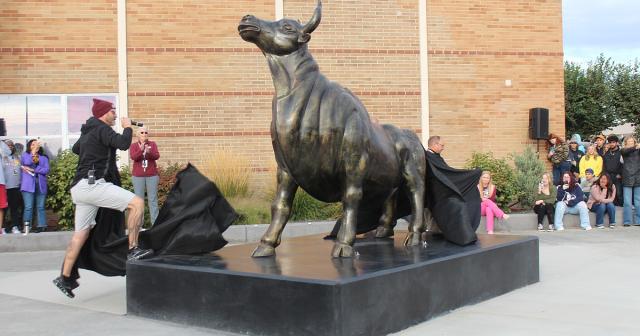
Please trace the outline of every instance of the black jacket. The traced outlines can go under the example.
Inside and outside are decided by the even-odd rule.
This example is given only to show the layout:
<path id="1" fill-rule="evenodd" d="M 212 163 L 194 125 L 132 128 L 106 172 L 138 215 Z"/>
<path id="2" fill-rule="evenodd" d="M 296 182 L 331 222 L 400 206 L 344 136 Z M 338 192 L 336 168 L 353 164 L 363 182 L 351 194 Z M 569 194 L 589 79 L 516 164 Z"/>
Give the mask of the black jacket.
<path id="1" fill-rule="evenodd" d="M 603 158 L 603 171 L 608 173 L 614 179 L 618 174 L 622 175 L 622 164 L 620 160 L 621 156 L 620 148 L 618 146 L 616 150 L 608 150 L 604 153 Z"/>
<path id="2" fill-rule="evenodd" d="M 568 160 L 573 161 L 571 162 L 575 161 L 575 165 L 572 164 L 571 171 L 579 173 L 580 172 L 579 168 L 579 164 L 581 159 L 584 155 L 584 152 L 578 149 L 574 150 L 573 152 L 570 148 L 569 151 Z"/>
<path id="3" fill-rule="evenodd" d="M 118 134 L 108 125 L 95 117 L 91 117 L 87 121 L 81 128 L 81 136 L 71 149 L 74 153 L 79 155 L 79 160 L 75 176 L 72 182 L 71 186 L 75 185 L 80 180 L 87 177 L 88 171 L 95 168 L 95 176 L 96 180 L 101 178 L 120 186 L 120 176 L 116 164 L 116 149 L 125 150 L 129 149 L 132 141 L 132 128 L 125 128 L 122 134 Z"/>
<path id="4" fill-rule="evenodd" d="M 626 187 L 631 187 L 640 186 L 640 150 L 635 148 L 621 148 L 621 154 L 624 160 L 622 172 L 623 179 L 622 180 L 622 185 Z"/>

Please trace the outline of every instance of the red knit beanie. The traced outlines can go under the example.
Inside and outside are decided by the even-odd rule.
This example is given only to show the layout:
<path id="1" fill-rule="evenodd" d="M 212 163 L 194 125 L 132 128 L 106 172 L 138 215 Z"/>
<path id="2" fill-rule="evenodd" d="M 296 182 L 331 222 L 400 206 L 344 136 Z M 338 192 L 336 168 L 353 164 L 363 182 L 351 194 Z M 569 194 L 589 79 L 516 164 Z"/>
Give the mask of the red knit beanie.
<path id="1" fill-rule="evenodd" d="M 101 117 L 110 111 L 115 108 L 111 102 L 106 101 L 94 98 L 93 97 L 93 102 L 92 113 L 95 118 L 99 118 Z"/>

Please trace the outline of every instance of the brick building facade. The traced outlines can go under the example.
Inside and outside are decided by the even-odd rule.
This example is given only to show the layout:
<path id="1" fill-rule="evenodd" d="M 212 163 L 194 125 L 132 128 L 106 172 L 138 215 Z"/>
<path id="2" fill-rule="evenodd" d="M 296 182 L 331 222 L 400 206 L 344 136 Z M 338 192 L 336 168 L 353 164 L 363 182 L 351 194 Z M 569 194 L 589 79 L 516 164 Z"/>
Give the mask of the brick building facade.
<path id="1" fill-rule="evenodd" d="M 214 150 L 229 150 L 248 160 L 258 180 L 264 180 L 274 166 L 269 131 L 273 87 L 264 57 L 254 45 L 243 42 L 236 29 L 239 18 L 248 13 L 267 19 L 279 14 L 305 22 L 313 12 L 315 0 L 210 1 L 206 0 L 119 0 L 126 5 L 126 78 L 118 72 L 118 0 L 51 0 L 31 1 L 7 0 L 0 9 L 0 95 L 112 93 L 125 102 L 128 115 L 149 125 L 162 153 L 161 163 L 190 161 L 197 165 L 203 165 Z M 461 166 L 473 151 L 491 151 L 500 157 L 536 143 L 528 138 L 528 109 L 539 106 L 550 109 L 550 131 L 564 134 L 562 17 L 560 0 L 426 0 L 381 0 L 369 1 L 325 0 L 323 4 L 323 20 L 310 41 L 310 49 L 325 74 L 357 94 L 370 112 L 382 122 L 413 129 L 422 136 L 438 134 L 445 137 L 448 146 L 443 156 L 454 166 Z M 421 32 L 427 45 L 421 45 Z"/>

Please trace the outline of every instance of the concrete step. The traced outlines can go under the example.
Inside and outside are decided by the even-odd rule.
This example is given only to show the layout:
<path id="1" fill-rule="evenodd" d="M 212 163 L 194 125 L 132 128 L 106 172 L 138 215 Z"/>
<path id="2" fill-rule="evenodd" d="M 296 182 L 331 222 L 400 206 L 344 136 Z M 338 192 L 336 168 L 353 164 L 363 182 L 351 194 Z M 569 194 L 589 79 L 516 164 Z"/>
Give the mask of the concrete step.
<path id="1" fill-rule="evenodd" d="M 19 252 L 61 250 L 65 250 L 72 235 L 70 231 L 55 232 L 31 233 L 26 236 L 19 234 L 12 234 L 0 235 L 0 252 Z M 494 232 L 516 232 L 537 230 L 537 218 L 534 212 L 528 213 L 518 213 L 510 214 L 509 220 L 494 220 Z M 230 243 L 238 244 L 258 241 L 267 229 L 268 224 L 254 224 L 250 225 L 231 225 L 223 235 Z M 297 222 L 289 223 L 283 232 L 283 238 L 331 232 L 335 221 L 315 221 L 313 222 Z M 579 216 L 566 214 L 564 218 L 565 229 L 579 229 Z M 616 207 L 616 221 L 618 226 L 622 226 L 622 207 Z M 486 218 L 482 217 L 477 233 L 486 233 Z M 405 220 L 399 220 L 396 229 L 406 231 L 408 224 Z M 595 213 L 590 212 L 590 223 L 595 227 Z M 605 225 L 608 226 L 608 216 L 605 216 Z M 545 218 L 545 229 L 547 223 Z"/>
<path id="2" fill-rule="evenodd" d="M 0 252 L 27 252 L 36 251 L 65 250 L 71 238 L 73 232 L 69 231 L 59 231 L 55 232 L 31 233 L 27 235 L 17 234 L 10 234 L 0 235 Z M 268 224 L 256 224 L 254 225 L 233 225 L 226 230 L 223 235 L 228 242 L 237 244 L 242 243 L 254 242 L 258 241 L 267 229 Z M 335 221 L 318 221 L 316 222 L 297 222 L 289 223 L 283 232 L 282 238 L 310 235 L 330 232 L 334 225 Z"/>
<path id="3" fill-rule="evenodd" d="M 498 219 L 494 220 L 494 232 L 512 232 L 532 230 L 537 230 L 537 216 L 533 211 L 528 213 L 517 213 L 509 214 L 509 220 Z M 578 215 L 565 214 L 563 221 L 565 229 L 569 228 L 576 229 L 580 228 Z M 623 218 L 623 207 L 616 207 L 616 226 L 622 226 Z M 482 233 L 486 232 L 486 217 L 482 217 L 478 232 Z M 595 228 L 596 218 L 596 214 L 590 211 L 589 213 L 591 226 Z M 609 223 L 608 215 L 605 215 L 604 221 L 604 225 L 608 227 Z M 546 217 L 545 218 L 543 224 L 546 229 L 548 224 Z"/>

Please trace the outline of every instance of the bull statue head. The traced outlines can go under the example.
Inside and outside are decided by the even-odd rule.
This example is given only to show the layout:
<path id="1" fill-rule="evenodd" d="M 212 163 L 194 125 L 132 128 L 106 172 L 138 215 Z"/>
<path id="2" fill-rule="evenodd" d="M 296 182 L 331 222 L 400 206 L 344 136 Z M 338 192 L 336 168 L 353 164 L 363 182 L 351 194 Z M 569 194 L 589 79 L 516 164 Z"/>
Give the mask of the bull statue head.
<path id="1" fill-rule="evenodd" d="M 297 21 L 285 18 L 277 21 L 270 21 L 262 20 L 252 15 L 245 15 L 241 20 L 238 27 L 238 31 L 243 40 L 256 44 L 264 53 L 281 56 L 290 54 L 296 51 L 310 40 L 311 34 L 318 26 L 321 20 L 322 3 L 319 0 L 312 18 L 304 25 Z"/>

